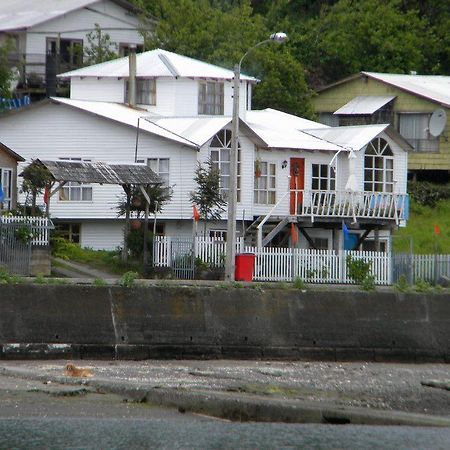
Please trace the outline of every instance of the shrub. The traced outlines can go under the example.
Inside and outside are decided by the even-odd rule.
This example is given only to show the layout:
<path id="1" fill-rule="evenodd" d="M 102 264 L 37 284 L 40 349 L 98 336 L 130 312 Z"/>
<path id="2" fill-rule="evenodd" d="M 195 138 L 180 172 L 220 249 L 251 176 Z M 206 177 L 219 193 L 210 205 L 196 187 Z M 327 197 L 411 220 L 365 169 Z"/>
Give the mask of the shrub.
<path id="1" fill-rule="evenodd" d="M 123 275 L 119 281 L 119 285 L 123 287 L 128 288 L 132 287 L 138 277 L 138 272 L 128 271 Z"/>
<path id="2" fill-rule="evenodd" d="M 360 284 L 369 276 L 370 272 L 371 266 L 370 262 L 366 262 L 365 260 L 352 258 L 349 254 L 346 259 L 347 268 L 347 272 L 350 278 L 357 283 Z"/>
<path id="3" fill-rule="evenodd" d="M 405 275 L 401 275 L 398 280 L 397 283 L 394 284 L 394 289 L 400 292 L 408 292 L 410 288 L 409 283 L 408 285 L 407 279 Z"/>
<path id="4" fill-rule="evenodd" d="M 304 282 L 301 278 L 297 277 L 296 277 L 293 282 L 293 288 L 301 290 L 305 290 L 306 288 L 306 286 Z"/>
<path id="5" fill-rule="evenodd" d="M 408 191 L 411 197 L 420 204 L 425 206 L 434 207 L 439 200 L 450 199 L 450 184 L 441 185 L 435 184 L 428 182 L 408 182 Z"/>
<path id="6" fill-rule="evenodd" d="M 376 288 L 375 281 L 375 277 L 372 275 L 367 275 L 361 283 L 361 289 L 365 291 L 374 291 Z"/>

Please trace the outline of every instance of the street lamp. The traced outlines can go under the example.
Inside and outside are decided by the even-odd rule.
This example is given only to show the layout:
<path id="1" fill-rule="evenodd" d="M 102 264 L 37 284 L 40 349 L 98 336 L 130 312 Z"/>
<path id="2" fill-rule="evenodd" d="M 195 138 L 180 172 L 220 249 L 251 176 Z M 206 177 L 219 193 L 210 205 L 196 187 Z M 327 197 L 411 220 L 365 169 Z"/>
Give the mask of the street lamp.
<path id="1" fill-rule="evenodd" d="M 239 119 L 239 100 L 240 78 L 241 65 L 246 56 L 257 47 L 270 42 L 276 42 L 281 43 L 287 40 L 287 35 L 282 32 L 271 34 L 269 39 L 263 40 L 247 50 L 238 63 L 234 68 L 234 87 L 233 98 L 232 121 L 232 132 L 230 158 L 230 177 L 228 199 L 227 234 L 225 270 L 225 280 L 234 282 L 235 276 L 236 232 L 236 213 L 237 191 L 237 154 Z"/>

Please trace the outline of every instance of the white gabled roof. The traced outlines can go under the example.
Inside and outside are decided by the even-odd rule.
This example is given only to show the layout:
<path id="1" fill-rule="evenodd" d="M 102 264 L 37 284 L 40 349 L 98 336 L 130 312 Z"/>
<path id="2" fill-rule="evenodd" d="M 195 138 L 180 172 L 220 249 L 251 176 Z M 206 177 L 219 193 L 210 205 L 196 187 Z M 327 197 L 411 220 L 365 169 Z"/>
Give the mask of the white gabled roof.
<path id="1" fill-rule="evenodd" d="M 315 122 L 272 109 L 266 109 L 257 111 L 247 111 L 245 121 L 248 126 L 269 148 L 288 149 L 320 150 L 333 151 L 343 150 L 333 143 L 314 136 L 309 133 L 304 133 L 301 129 L 322 128 L 327 126 Z"/>
<path id="2" fill-rule="evenodd" d="M 316 137 L 327 141 L 332 142 L 349 150 L 360 150 L 372 140 L 389 127 L 389 124 L 376 124 L 372 125 L 365 125 L 347 126 L 333 127 L 318 129 L 303 130 Z"/>
<path id="3" fill-rule="evenodd" d="M 372 114 L 394 99 L 395 99 L 395 96 L 357 96 L 351 100 L 343 106 L 334 112 L 335 115 L 365 115 Z"/>
<path id="4" fill-rule="evenodd" d="M 26 29 L 33 26 L 50 20 L 76 10 L 99 2 L 99 0 L 0 0 L 0 31 L 9 31 L 21 29 Z M 115 1 L 124 7 L 133 8 L 125 1 Z"/>
<path id="5" fill-rule="evenodd" d="M 77 100 L 73 100 L 65 98 L 52 97 L 53 100 L 59 103 L 64 104 L 82 111 L 88 112 L 93 114 L 119 123 L 137 128 L 138 120 L 148 116 L 152 121 L 155 117 L 144 110 L 136 109 L 123 104 L 104 102 Z M 194 148 L 198 148 L 197 144 L 187 139 L 149 121 L 145 120 L 139 120 L 139 128 L 143 131 L 148 132 Z"/>
<path id="6" fill-rule="evenodd" d="M 195 59 L 164 50 L 160 49 L 157 49 L 137 54 L 136 59 L 137 68 L 136 77 L 180 77 L 221 79 L 230 80 L 233 78 L 233 71 Z M 129 74 L 129 64 L 128 57 L 121 58 L 63 73 L 57 76 L 67 78 L 74 77 L 103 77 L 128 78 Z M 249 81 L 258 82 L 256 78 L 241 74 L 241 79 Z"/>
<path id="7" fill-rule="evenodd" d="M 231 117 L 224 116 L 208 117 L 199 116 L 201 117 L 153 117 L 148 119 L 153 123 L 182 137 L 194 143 L 200 147 L 208 141 L 212 137 L 231 122 Z"/>
<path id="8" fill-rule="evenodd" d="M 439 103 L 450 108 L 450 76 L 430 75 L 416 75 L 394 74 L 390 74 L 370 72 L 362 72 L 362 74 L 372 78 L 397 87 L 401 89 Z"/>

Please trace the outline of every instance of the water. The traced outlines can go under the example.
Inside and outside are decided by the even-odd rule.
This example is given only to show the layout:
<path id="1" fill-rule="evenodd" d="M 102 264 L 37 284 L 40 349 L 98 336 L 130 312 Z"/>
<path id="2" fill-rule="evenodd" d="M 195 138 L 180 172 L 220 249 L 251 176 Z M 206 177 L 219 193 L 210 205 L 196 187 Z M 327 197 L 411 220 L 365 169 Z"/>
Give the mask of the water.
<path id="1" fill-rule="evenodd" d="M 450 448 L 450 429 L 434 428 L 354 426 L 310 425 L 268 423 L 235 423 L 213 420 L 197 420 L 188 416 L 180 415 L 180 419 L 118 419 L 48 418 L 4 419 L 0 420 L 0 449 L 151 449 L 292 449 L 296 448 L 307 449 L 430 449 L 437 450 Z"/>

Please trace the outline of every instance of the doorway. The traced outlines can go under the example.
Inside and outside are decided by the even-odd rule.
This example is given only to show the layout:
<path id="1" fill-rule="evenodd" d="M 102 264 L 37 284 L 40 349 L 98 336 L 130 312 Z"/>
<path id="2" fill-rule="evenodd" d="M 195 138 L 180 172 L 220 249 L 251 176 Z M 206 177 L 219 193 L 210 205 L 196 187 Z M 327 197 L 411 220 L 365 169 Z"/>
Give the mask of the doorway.
<path id="1" fill-rule="evenodd" d="M 304 158 L 290 158 L 290 214 L 297 215 L 301 210 L 302 205 L 303 201 L 304 177 L 304 173 L 305 163 Z"/>

